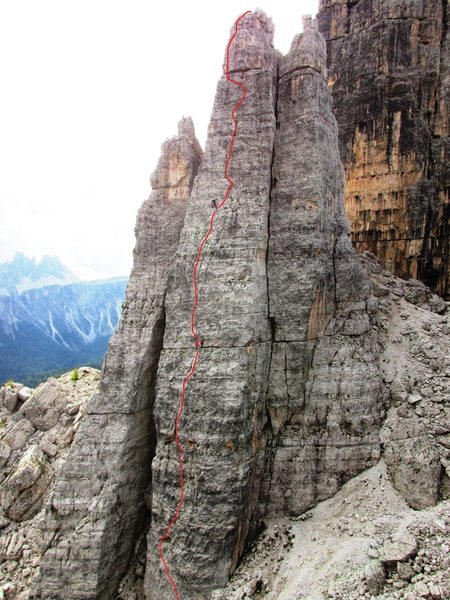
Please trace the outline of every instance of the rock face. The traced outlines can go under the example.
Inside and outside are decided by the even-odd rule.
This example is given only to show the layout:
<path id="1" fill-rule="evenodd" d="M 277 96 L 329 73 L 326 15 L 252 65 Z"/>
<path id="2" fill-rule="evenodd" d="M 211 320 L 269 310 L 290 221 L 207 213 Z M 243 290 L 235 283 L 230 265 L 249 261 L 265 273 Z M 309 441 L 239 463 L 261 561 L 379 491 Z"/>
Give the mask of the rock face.
<path id="1" fill-rule="evenodd" d="M 449 225 L 450 146 L 449 131 L 450 43 L 448 25 L 449 8 L 446 0 L 385 1 L 381 0 L 321 0 L 318 18 L 320 30 L 327 42 L 328 60 L 328 80 L 333 97 L 334 112 L 339 125 L 340 151 L 345 170 L 346 188 L 345 203 L 351 226 L 353 243 L 358 251 L 368 250 L 376 254 L 384 266 L 404 278 L 413 277 L 423 281 L 439 294 L 450 296 Z"/>
<path id="2" fill-rule="evenodd" d="M 268 262 L 269 297 L 269 314 L 274 331 L 269 378 L 267 406 L 270 429 L 270 445 L 266 481 L 268 510 L 272 513 L 299 514 L 318 501 L 334 494 L 346 480 L 375 462 L 379 456 L 378 432 L 384 408 L 377 357 L 379 352 L 372 316 L 376 306 L 374 298 L 370 298 L 370 285 L 352 249 L 343 204 L 343 175 L 337 147 L 337 129 L 325 80 L 325 45 L 315 23 L 304 19 L 304 34 L 295 39 L 288 55 L 280 61 L 277 125 L 273 170 L 274 183 L 271 194 L 270 235 Z"/>
<path id="3" fill-rule="evenodd" d="M 303 596 L 309 600 L 359 600 L 363 598 L 375 598 L 379 600 L 417 600 L 423 597 L 444 600 L 450 596 L 450 573 L 448 536 L 450 532 L 450 502 L 443 502 L 434 507 L 419 511 L 410 508 L 394 488 L 386 472 L 384 461 L 380 460 L 378 464 L 348 481 L 334 497 L 320 503 L 300 518 L 286 518 L 266 519 L 266 527 L 243 559 L 226 587 L 213 593 L 212 600 L 239 600 L 262 597 L 266 600 L 297 600 Z"/>
<path id="4" fill-rule="evenodd" d="M 268 600 L 297 600 L 307 591 L 307 598 L 333 598 L 337 600 L 357 600 L 369 592 L 384 600 L 418 598 L 416 587 L 420 582 L 436 598 L 447 598 L 450 594 L 450 564 L 447 558 L 449 547 L 446 539 L 450 530 L 450 474 L 450 399 L 448 394 L 450 317 L 443 300 L 415 280 L 405 281 L 382 269 L 373 255 L 362 253 L 360 259 L 371 280 L 379 305 L 375 317 L 381 351 L 379 362 L 384 386 L 388 392 L 389 408 L 380 433 L 382 457 L 377 464 L 351 479 L 335 495 L 299 516 L 280 518 L 281 510 L 265 516 L 263 531 L 246 553 L 226 587 L 214 592 L 212 600 L 240 600 L 244 597 L 263 597 Z M 291 473 L 293 482 L 303 475 Z"/>
<path id="5" fill-rule="evenodd" d="M 232 171 L 236 184 L 229 203 L 220 214 L 214 238 L 208 246 L 200 273 L 201 310 L 198 323 L 206 345 L 194 378 L 189 383 L 189 393 L 183 421 L 184 459 L 188 476 L 183 512 L 168 545 L 168 558 L 175 571 L 183 574 L 180 588 L 187 598 L 227 581 L 257 523 L 255 517 L 266 512 L 298 514 L 336 491 L 346 479 L 378 460 L 378 434 L 382 411 L 376 341 L 372 335 L 367 308 L 369 285 L 352 250 L 342 203 L 342 173 L 337 146 L 337 132 L 325 79 L 325 44 L 313 21 L 305 20 L 305 34 L 295 39 L 289 55 L 279 61 L 278 78 L 271 26 L 258 12 L 243 22 L 238 64 L 230 68 L 250 92 L 239 114 L 239 132 Z M 158 377 L 155 410 L 160 440 L 153 466 L 152 512 L 145 587 L 148 597 L 156 599 L 171 594 L 159 560 L 158 541 L 171 517 L 177 486 L 178 463 L 175 445 L 169 443 L 173 434 L 173 419 L 179 400 L 179 382 L 189 370 L 192 356 L 189 321 L 193 301 L 191 274 L 199 239 L 192 239 L 192 232 L 208 221 L 209 201 L 223 194 L 223 167 L 227 147 L 222 135 L 230 135 L 229 108 L 238 98 L 223 80 L 219 83 L 204 161 L 194 187 L 166 300 L 167 322 Z"/>
<path id="6" fill-rule="evenodd" d="M 398 489 L 413 508 L 420 509 L 435 505 L 438 501 L 442 467 L 438 450 L 433 443 L 433 438 L 429 438 L 427 429 L 414 414 L 406 415 L 401 417 L 396 409 L 392 408 L 388 415 L 382 431 L 381 440 L 385 445 L 385 459 L 392 476 L 394 486 Z"/>
<path id="7" fill-rule="evenodd" d="M 383 272 L 371 256 L 358 257 L 352 247 L 343 201 L 344 174 L 339 155 L 337 125 L 332 113 L 325 61 L 325 42 L 310 18 L 284 58 L 273 49 L 273 24 L 260 10 L 243 17 L 230 52 L 230 75 L 246 87 L 247 97 L 236 113 L 238 129 L 230 166 L 234 186 L 226 203 L 217 211 L 211 236 L 205 245 L 198 268 L 199 303 L 194 325 L 203 343 L 193 377 L 189 380 L 180 425 L 185 485 L 182 511 L 162 549 L 183 600 L 219 598 L 214 590 L 224 586 L 264 519 L 299 515 L 336 493 L 351 477 L 376 464 L 384 451 L 383 472 L 412 506 L 430 506 L 446 488 L 442 473 L 447 464 L 447 429 L 434 429 L 447 407 L 431 409 L 415 397 L 424 395 L 416 380 L 410 381 L 405 357 L 421 337 L 413 327 L 404 354 L 395 352 L 398 321 L 424 314 L 439 342 L 439 350 L 425 346 L 431 361 L 418 355 L 414 368 L 427 380 L 447 367 L 441 352 L 444 302 L 419 281 L 402 282 Z M 232 132 L 231 111 L 241 96 L 241 89 L 223 77 L 219 80 L 204 157 L 196 141 L 191 120 L 183 120 L 177 137 L 163 145 L 162 156 L 152 179 L 153 192 L 138 213 L 134 262 L 121 322 L 105 360 L 99 392 L 91 401 L 55 488 L 47 502 L 44 532 L 47 544 L 33 598 L 63 600 L 69 591 L 74 600 L 107 600 L 121 594 L 132 570 L 142 582 L 137 596 L 153 600 L 175 597 L 160 559 L 159 542 L 175 513 L 180 493 L 178 452 L 175 442 L 175 420 L 179 409 L 182 382 L 192 367 L 196 349 L 192 335 L 193 271 L 199 245 L 228 185 L 223 175 Z M 402 464 L 402 451 L 410 452 L 418 430 L 425 448 L 418 458 Z M 417 476 L 409 489 L 406 480 L 430 459 L 426 478 L 433 477 L 433 488 L 425 491 L 425 478 Z M 33 411 L 25 411 L 22 419 L 32 426 Z M 441 399 L 445 383 L 432 382 Z M 403 313 L 389 294 L 399 294 Z M 399 431 L 394 423 L 403 418 Z"/>

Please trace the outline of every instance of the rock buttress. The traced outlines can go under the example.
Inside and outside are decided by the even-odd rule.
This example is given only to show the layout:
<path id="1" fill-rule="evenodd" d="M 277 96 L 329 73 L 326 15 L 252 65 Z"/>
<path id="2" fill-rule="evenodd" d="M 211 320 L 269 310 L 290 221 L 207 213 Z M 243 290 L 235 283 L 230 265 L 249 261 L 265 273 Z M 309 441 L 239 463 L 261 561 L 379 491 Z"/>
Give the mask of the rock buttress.
<path id="1" fill-rule="evenodd" d="M 379 349 L 371 314 L 375 309 L 375 300 L 370 294 L 369 282 L 351 245 L 343 202 L 343 172 L 338 149 L 337 128 L 326 83 L 325 42 L 317 30 L 317 23 L 305 17 L 303 34 L 295 38 L 289 54 L 280 60 L 278 102 L 271 199 L 268 268 L 270 314 L 274 336 L 271 358 L 267 405 L 271 428 L 262 501 L 271 515 L 300 514 L 319 501 L 334 494 L 345 481 L 377 461 L 380 452 L 378 435 L 383 415 L 381 378 L 377 362 Z"/>
<path id="2" fill-rule="evenodd" d="M 47 541 L 35 597 L 52 600 L 67 599 L 106 600 L 112 597 L 119 579 L 127 567 L 137 536 L 144 525 L 147 510 L 144 503 L 145 492 L 150 483 L 150 467 L 155 447 L 155 428 L 152 414 L 156 373 L 165 325 L 164 299 L 167 285 L 167 271 L 175 254 L 191 189 L 202 155 L 190 118 L 180 121 L 178 136 L 163 145 L 161 158 L 152 179 L 153 193 L 140 209 L 137 217 L 134 262 L 120 324 L 110 343 L 103 369 L 100 392 L 92 398 L 60 477 L 48 502 L 44 536 Z"/>
<path id="3" fill-rule="evenodd" d="M 358 251 L 368 250 L 376 254 L 385 267 L 403 278 L 413 277 L 423 281 L 439 294 L 449 296 L 449 187 L 450 183 L 449 94 L 450 78 L 449 61 L 448 0 L 418 0 L 414 2 L 399 0 L 321 0 L 318 18 L 320 30 L 327 41 L 329 84 L 332 90 L 334 110 L 339 127 L 341 157 L 345 167 L 346 187 L 346 208 L 350 221 L 353 241 Z"/>
<path id="4" fill-rule="evenodd" d="M 198 272 L 199 304 L 195 325 L 200 338 L 205 340 L 195 374 L 187 385 L 186 401 L 180 425 L 180 437 L 184 455 L 186 494 L 180 516 L 164 546 L 164 553 L 183 598 L 207 598 L 210 590 L 225 583 L 241 555 L 251 526 L 252 514 L 258 498 L 264 451 L 265 392 L 270 352 L 270 329 L 268 319 L 266 267 L 269 201 L 275 118 L 277 56 L 272 46 L 273 27 L 266 16 L 257 10 L 240 21 L 237 37 L 231 48 L 230 76 L 247 86 L 247 98 L 237 112 L 238 130 L 229 170 L 234 186 L 226 203 L 218 212 L 213 233 L 205 246 Z M 149 535 L 145 590 L 151 600 L 173 597 L 173 592 L 162 567 L 158 549 L 159 540 L 173 516 L 179 497 L 179 474 L 178 455 L 174 439 L 174 424 L 180 400 L 181 384 L 190 369 L 194 355 L 194 342 L 191 332 L 191 313 L 193 305 L 193 269 L 199 244 L 207 230 L 214 200 L 220 203 L 227 187 L 224 171 L 232 131 L 231 110 L 242 95 L 240 88 L 222 77 L 218 84 L 203 162 L 191 196 L 166 300 L 167 322 L 157 381 L 155 412 L 158 443 L 152 469 L 152 523 Z"/>

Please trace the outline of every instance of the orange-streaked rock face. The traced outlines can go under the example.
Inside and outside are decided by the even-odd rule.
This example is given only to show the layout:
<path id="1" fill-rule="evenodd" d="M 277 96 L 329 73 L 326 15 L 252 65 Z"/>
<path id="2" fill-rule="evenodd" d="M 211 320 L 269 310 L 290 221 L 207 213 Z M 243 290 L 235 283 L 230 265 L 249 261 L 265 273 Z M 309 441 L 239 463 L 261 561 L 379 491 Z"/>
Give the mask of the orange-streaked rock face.
<path id="1" fill-rule="evenodd" d="M 345 201 L 354 244 L 358 251 L 368 250 L 376 254 L 384 266 L 403 278 L 413 277 L 422 280 L 441 295 L 449 296 L 449 186 L 450 176 L 449 159 L 450 149 L 448 112 L 450 79 L 449 39 L 447 23 L 449 9 L 442 0 L 424 0 L 413 2 L 370 0 L 321 0 L 318 26 L 327 40 L 328 62 L 328 82 L 333 94 L 334 110 L 339 126 L 341 157 L 345 167 L 346 190 Z"/>

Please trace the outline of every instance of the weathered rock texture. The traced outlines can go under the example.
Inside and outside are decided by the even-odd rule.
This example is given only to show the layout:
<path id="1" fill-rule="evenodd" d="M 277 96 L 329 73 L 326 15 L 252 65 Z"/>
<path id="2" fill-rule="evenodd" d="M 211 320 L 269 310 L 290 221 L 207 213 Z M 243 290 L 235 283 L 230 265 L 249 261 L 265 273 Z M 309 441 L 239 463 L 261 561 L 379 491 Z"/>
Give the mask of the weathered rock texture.
<path id="1" fill-rule="evenodd" d="M 197 316 L 197 327 L 205 343 L 195 375 L 190 381 L 182 425 L 182 440 L 186 470 L 186 499 L 180 519 L 164 549 L 186 597 L 194 597 L 194 591 L 208 590 L 216 582 L 225 583 L 243 551 L 257 499 L 264 452 L 265 392 L 270 359 L 271 333 L 267 312 L 268 300 L 266 268 L 271 167 L 274 140 L 277 73 L 277 56 L 272 46 L 273 26 L 264 14 L 254 13 L 243 20 L 230 57 L 230 73 L 233 78 L 243 82 L 248 91 L 246 100 L 238 113 L 238 131 L 229 172 L 235 183 L 228 201 L 219 212 L 213 235 L 206 246 L 198 276 L 200 306 Z M 152 600 L 171 596 L 171 587 L 161 567 L 157 545 L 159 539 L 172 516 L 179 491 L 177 450 L 173 443 L 174 419 L 179 402 L 180 383 L 189 370 L 193 357 L 190 323 L 193 300 L 192 272 L 199 243 L 208 225 L 212 200 L 221 200 L 228 185 L 223 174 L 232 128 L 230 111 L 242 95 L 241 89 L 223 76 L 218 85 L 203 162 L 193 190 L 166 300 L 167 322 L 158 376 L 155 412 L 159 441 L 153 467 L 153 506 L 148 548 L 149 566 L 146 575 L 146 591 Z"/>
<path id="2" fill-rule="evenodd" d="M 345 481 L 376 461 L 379 456 L 378 433 L 384 409 L 377 357 L 379 352 L 371 316 L 376 307 L 375 299 L 370 297 L 370 285 L 351 246 L 343 204 L 343 174 L 337 146 L 337 129 L 325 80 L 325 44 L 315 22 L 304 20 L 304 33 L 295 39 L 288 55 L 280 61 L 277 125 L 273 170 L 274 183 L 271 194 L 270 237 L 268 262 L 269 312 L 274 331 L 267 403 L 270 427 L 269 465 L 266 472 L 268 509 L 270 513 L 300 514 L 318 501 L 334 494 Z"/>
<path id="3" fill-rule="evenodd" d="M 0 500 L 1 505 L 7 517 L 16 521 L 21 521 L 29 519 L 39 512 L 45 498 L 45 493 L 52 479 L 53 472 L 41 448 L 36 445 L 32 445 L 2 483 L 2 492 Z"/>
<path id="4" fill-rule="evenodd" d="M 404 278 L 413 277 L 423 281 L 441 295 L 450 295 L 449 256 L 450 207 L 449 202 L 450 171 L 449 166 L 450 148 L 449 129 L 450 45 L 448 27 L 448 0 L 321 0 L 318 18 L 320 31 L 327 41 L 328 61 L 328 82 L 332 91 L 334 110 L 339 126 L 340 150 L 345 169 L 346 187 L 346 209 L 350 220 L 353 242 L 358 251 L 368 250 L 376 254 L 384 266 Z"/>
<path id="5" fill-rule="evenodd" d="M 77 380 L 72 380 L 72 373 L 67 373 L 57 379 L 51 378 L 34 390 L 11 382 L 0 388 L 0 500 L 0 595 L 12 600 L 26 600 L 40 561 L 40 557 L 48 544 L 47 536 L 43 535 L 42 526 L 47 520 L 43 506 L 60 474 L 71 444 L 83 418 L 88 398 L 97 390 L 100 377 L 99 371 L 88 367 L 79 367 Z"/>
<path id="6" fill-rule="evenodd" d="M 190 381 L 182 431 L 187 480 L 185 505 L 165 551 L 187 598 L 227 582 L 257 524 L 257 518 L 266 512 L 298 514 L 335 492 L 345 480 L 379 459 L 378 433 L 383 412 L 376 339 L 370 326 L 369 285 L 352 250 L 342 200 L 343 176 L 337 146 L 337 131 L 325 78 L 325 45 L 314 22 L 305 20 L 305 33 L 294 41 L 290 54 L 279 62 L 272 48 L 272 29 L 266 18 L 257 12 L 244 21 L 237 48 L 239 62 L 230 64 L 233 74 L 250 92 L 239 114 L 239 130 L 232 169 L 235 186 L 229 202 L 220 214 L 215 233 L 207 248 L 199 275 L 200 309 L 197 324 L 206 343 L 194 378 Z M 216 97 L 205 157 L 192 194 L 166 300 L 167 323 L 158 375 L 155 411 L 159 443 L 153 465 L 152 524 L 150 529 L 145 589 L 149 598 L 159 598 L 171 593 L 159 560 L 157 544 L 173 512 L 178 491 L 178 459 L 173 440 L 173 418 L 179 402 L 180 383 L 193 358 L 189 323 L 192 306 L 192 267 L 213 199 L 224 195 L 223 169 L 231 126 L 229 112 L 241 93 L 221 79 Z"/>
<path id="7" fill-rule="evenodd" d="M 185 476 L 185 499 L 179 518 L 164 545 L 164 553 L 183 600 L 210 599 L 214 589 L 224 586 L 265 517 L 298 515 L 337 492 L 347 480 L 377 463 L 384 449 L 389 477 L 412 506 L 430 506 L 444 488 L 445 451 L 430 439 L 430 428 L 389 400 L 389 358 L 382 332 L 383 318 L 366 269 L 352 247 L 343 202 L 343 171 L 339 156 L 337 126 L 326 81 L 325 44 L 314 21 L 305 18 L 303 34 L 295 38 L 288 56 L 281 58 L 272 46 L 273 26 L 264 13 L 257 11 L 243 18 L 230 56 L 231 75 L 247 87 L 247 98 L 237 113 L 238 131 L 229 172 L 235 185 L 226 204 L 219 210 L 198 269 L 199 304 L 195 327 L 204 343 L 194 376 L 189 380 L 180 430 Z M 174 435 L 182 382 L 191 367 L 195 351 L 191 330 L 194 264 L 200 242 L 207 229 L 215 201 L 220 203 L 227 186 L 223 171 L 232 133 L 231 110 L 242 95 L 239 87 L 222 77 L 218 86 L 203 159 L 189 121 L 182 122 L 179 136 L 163 146 L 163 155 L 152 179 L 153 193 L 137 215 L 135 261 L 122 318 L 105 361 L 100 392 L 92 400 L 47 507 L 46 548 L 35 598 L 52 600 L 64 598 L 106 600 L 113 597 L 121 575 L 120 595 L 127 581 L 142 574 L 141 557 L 146 554 L 145 577 L 141 590 L 149 600 L 174 597 L 160 560 L 158 544 L 175 511 L 179 497 L 179 467 Z M 416 280 L 405 284 L 405 301 L 441 313 L 447 305 Z M 419 430 L 423 451 L 418 458 L 401 463 L 402 452 L 411 453 L 411 439 Z M 433 478 L 433 489 L 424 491 L 424 478 L 416 476 L 409 490 L 405 481 L 428 460 L 427 478 Z M 395 414 L 406 420 L 396 427 Z M 368 260 L 369 271 L 381 270 Z"/>
<path id="8" fill-rule="evenodd" d="M 135 259 L 120 324 L 110 343 L 99 392 L 89 403 L 87 413 L 58 482 L 48 503 L 47 527 L 54 537 L 41 566 L 40 583 L 35 596 L 54 600 L 66 598 L 68 588 L 73 600 L 80 598 L 110 598 L 127 566 L 136 538 L 146 519 L 145 493 L 150 481 L 150 467 L 156 443 L 154 422 L 152 414 L 155 380 L 165 321 L 164 301 L 168 270 L 175 254 L 191 188 L 202 154 L 189 118 L 179 124 L 179 135 L 163 145 L 161 158 L 152 179 L 153 192 L 141 208 L 137 217 Z"/>
<path id="9" fill-rule="evenodd" d="M 444 301 L 416 280 L 404 281 L 381 268 L 373 254 L 361 253 L 360 258 L 371 279 L 379 308 L 376 314 L 381 351 L 380 364 L 383 381 L 389 391 L 389 410 L 381 432 L 383 457 L 377 464 L 349 481 L 333 497 L 298 517 L 280 518 L 280 512 L 265 520 L 266 528 L 246 554 L 225 588 L 215 591 L 212 600 L 237 600 L 262 597 L 266 600 L 297 600 L 306 594 L 307 600 L 358 600 L 372 596 L 385 600 L 399 599 L 410 600 L 425 597 L 450 598 L 450 568 L 448 539 L 450 530 L 450 400 L 449 394 L 450 358 L 448 347 L 450 316 Z"/>
<path id="10" fill-rule="evenodd" d="M 447 485 L 450 466 L 450 451 L 446 446 L 450 429 L 450 401 L 448 377 L 450 364 L 448 316 L 441 316 L 446 310 L 446 303 L 419 281 L 412 279 L 406 282 L 381 269 L 373 255 L 363 254 L 364 263 L 374 282 L 374 292 L 378 299 L 379 338 L 382 348 L 380 359 L 382 378 L 389 391 L 389 410 L 380 433 L 384 459 L 393 484 L 412 508 L 420 510 L 435 505 L 439 498 L 449 498 Z"/>
<path id="11" fill-rule="evenodd" d="M 420 511 L 411 509 L 393 486 L 386 472 L 386 466 L 382 459 L 378 464 L 353 478 L 332 498 L 322 502 L 300 518 L 277 518 L 265 520 L 267 526 L 245 556 L 225 588 L 214 592 L 212 600 L 236 600 L 264 598 L 264 600 L 322 600 L 360 600 L 364 599 L 389 600 L 418 600 L 425 597 L 442 600 L 450 597 L 450 573 L 448 537 L 450 533 L 450 502 L 443 502 L 432 508 Z"/>

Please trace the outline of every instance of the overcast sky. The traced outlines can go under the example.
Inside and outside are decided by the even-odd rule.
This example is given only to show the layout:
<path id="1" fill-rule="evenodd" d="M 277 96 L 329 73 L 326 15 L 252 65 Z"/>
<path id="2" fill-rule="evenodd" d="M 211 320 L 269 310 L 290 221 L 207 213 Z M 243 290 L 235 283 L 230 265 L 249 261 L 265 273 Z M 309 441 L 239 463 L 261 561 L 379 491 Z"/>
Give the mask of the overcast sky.
<path id="1" fill-rule="evenodd" d="M 44 254 L 56 254 L 79 277 L 89 279 L 128 274 L 131 268 L 135 218 L 138 207 L 150 192 L 149 177 L 156 165 L 162 141 L 176 133 L 178 120 L 184 115 L 192 115 L 200 142 L 204 144 L 217 81 L 220 76 L 224 51 L 232 25 L 239 15 L 258 6 L 271 16 L 275 25 L 275 46 L 286 54 L 295 33 L 301 31 L 301 15 L 317 13 L 318 0 L 263 0 L 257 5 L 231 0 L 214 2 L 135 0 L 1 0 L 0 5 L 0 78 L 0 262 L 11 259 L 17 250 L 39 259 Z"/>

